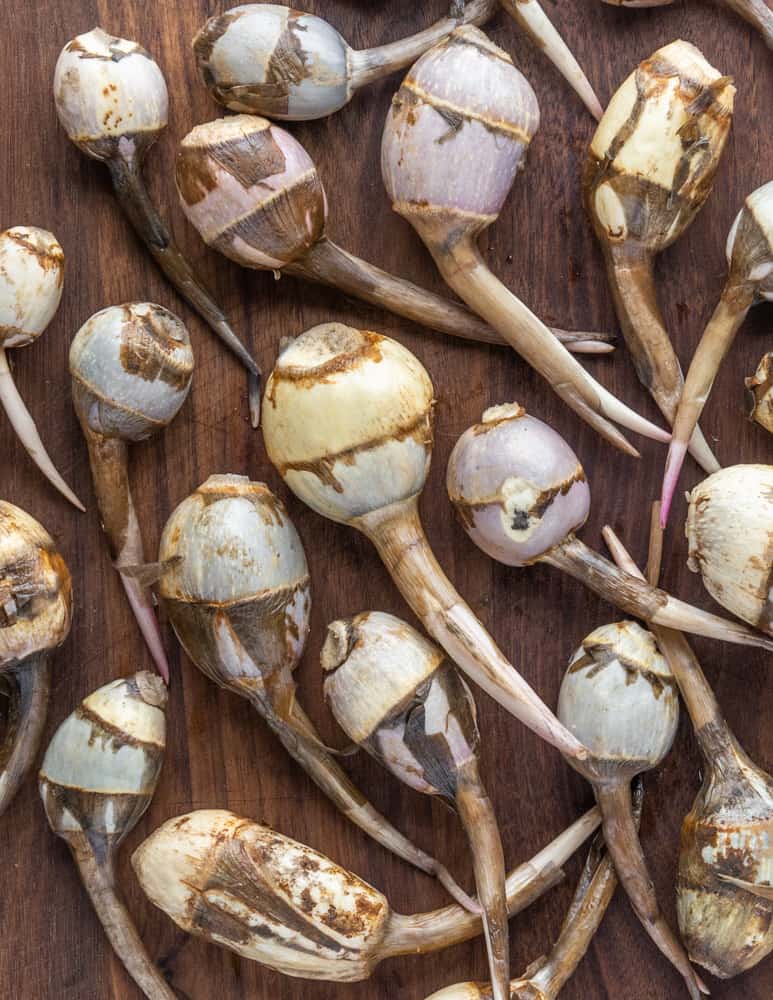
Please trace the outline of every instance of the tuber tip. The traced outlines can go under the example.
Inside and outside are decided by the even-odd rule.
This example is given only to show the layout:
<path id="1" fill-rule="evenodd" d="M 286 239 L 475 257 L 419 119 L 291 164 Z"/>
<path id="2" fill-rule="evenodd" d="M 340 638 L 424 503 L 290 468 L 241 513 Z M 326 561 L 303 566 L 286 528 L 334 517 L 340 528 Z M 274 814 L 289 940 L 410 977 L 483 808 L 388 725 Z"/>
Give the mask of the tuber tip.
<path id="1" fill-rule="evenodd" d="M 260 424 L 261 400 L 261 374 L 259 370 L 256 372 L 248 371 L 248 399 L 251 425 L 253 429 L 257 429 Z"/>
<path id="2" fill-rule="evenodd" d="M 162 641 L 158 622 L 146 590 L 133 577 L 122 574 L 119 567 L 119 574 L 131 607 L 156 668 L 167 687 L 170 680 L 170 672 L 168 662 Z"/>
<path id="3" fill-rule="evenodd" d="M 671 506 L 688 448 L 687 443 L 676 439 L 672 439 L 668 453 L 663 480 L 661 496 L 660 523 L 661 529 L 666 529 Z"/>

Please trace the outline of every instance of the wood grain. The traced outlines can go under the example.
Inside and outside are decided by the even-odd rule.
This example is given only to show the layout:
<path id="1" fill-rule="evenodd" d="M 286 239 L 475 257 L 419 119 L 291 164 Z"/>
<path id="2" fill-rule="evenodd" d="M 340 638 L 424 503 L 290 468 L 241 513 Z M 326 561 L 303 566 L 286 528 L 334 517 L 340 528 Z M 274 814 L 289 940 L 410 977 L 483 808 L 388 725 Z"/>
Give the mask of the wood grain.
<path id="1" fill-rule="evenodd" d="M 54 230 L 68 255 L 65 295 L 56 319 L 38 344 L 12 353 L 18 384 L 62 473 L 90 508 L 80 516 L 47 487 L 0 418 L 0 495 L 30 511 L 57 537 L 74 576 L 77 613 L 70 639 L 57 658 L 47 738 L 86 692 L 149 663 L 100 534 L 84 446 L 70 402 L 66 352 L 77 328 L 98 308 L 133 299 L 152 299 L 180 313 L 192 331 L 198 366 L 190 401 L 164 435 L 134 448 L 132 477 L 150 557 L 171 509 L 212 472 L 244 472 L 286 495 L 247 419 L 243 372 L 164 282 L 115 206 L 105 168 L 79 154 L 58 127 L 50 92 L 59 47 L 93 25 L 139 41 L 153 53 L 166 73 L 171 95 L 170 127 L 148 157 L 146 172 L 153 195 L 181 243 L 269 371 L 280 339 L 332 318 L 395 335 L 420 357 L 434 377 L 439 399 L 436 454 L 423 506 L 431 541 L 443 565 L 506 651 L 551 705 L 570 654 L 589 630 L 616 617 L 614 610 L 545 567 L 518 572 L 495 565 L 474 548 L 452 517 L 443 486 L 445 464 L 456 437 L 490 404 L 516 399 L 564 434 L 582 459 L 594 490 L 595 506 L 582 538 L 599 547 L 601 525 L 610 521 L 640 559 L 645 555 L 649 501 L 659 488 L 664 448 L 644 441 L 638 463 L 604 445 L 508 350 L 472 346 L 428 333 L 325 290 L 242 270 L 205 249 L 177 207 L 171 170 L 177 142 L 192 125 L 220 114 L 196 77 L 188 45 L 197 27 L 227 3 L 82 0 L 37 0 L 30 4 L 6 4 L 0 44 L 7 88 L 0 106 L 0 228 L 31 223 Z M 286 755 L 245 703 L 218 691 L 182 657 L 166 629 L 173 670 L 168 757 L 155 801 L 123 851 L 119 878 L 142 937 L 183 998 L 285 1000 L 420 1000 L 443 984 L 486 975 L 480 940 L 440 956 L 389 961 L 365 984 L 344 986 L 288 980 L 181 933 L 141 896 L 127 861 L 134 846 L 168 817 L 198 807 L 228 807 L 304 840 L 375 883 L 404 913 L 444 903 L 442 891 L 345 824 Z M 719 293 L 726 233 L 746 194 L 773 175 L 773 63 L 760 38 L 727 10 L 696 0 L 653 11 L 624 11 L 590 0 L 559 4 L 545 4 L 578 56 L 603 101 L 642 58 L 678 36 L 692 41 L 739 86 L 735 124 L 713 195 L 693 227 L 657 264 L 661 301 L 682 362 L 688 360 Z M 484 245 L 490 266 L 547 321 L 574 329 L 616 327 L 600 254 L 579 201 L 579 173 L 594 123 L 546 60 L 499 14 L 490 31 L 534 83 L 544 118 L 527 167 Z M 0 824 L 3 889 L 0 893 L 0 994 L 13 1000 L 134 1000 L 140 995 L 110 952 L 63 846 L 48 830 L 34 782 L 30 781 Z M 330 198 L 329 234 L 349 250 L 440 291 L 441 283 L 412 229 L 390 211 L 377 166 L 382 125 L 397 78 L 377 84 L 332 119 L 292 128 L 315 158 Z M 553 752 L 479 693 L 485 778 L 499 815 L 510 864 L 528 857 L 591 803 L 590 791 Z M 321 701 L 318 653 L 325 624 L 335 617 L 374 607 L 409 617 L 373 550 L 353 532 L 323 521 L 290 497 L 289 508 L 307 548 L 314 587 L 313 631 L 298 676 L 302 701 L 330 741 L 341 740 Z M 646 937 L 619 893 L 589 954 L 565 990 L 566 1000 L 610 997 L 637 1000 L 682 996 L 680 982 Z M 699 785 L 700 761 L 685 719 L 674 750 L 661 770 L 648 778 L 642 838 L 662 903 L 672 921 L 678 829 Z M 745 421 L 742 381 L 768 347 L 773 309 L 754 310 L 718 380 L 702 423 L 722 462 L 771 461 L 773 448 L 765 432 Z M 748 650 L 695 643 L 732 727 L 756 762 L 773 771 L 771 659 Z M 441 807 L 401 787 L 362 755 L 346 765 L 371 798 L 397 825 L 471 884 L 464 839 L 456 820 Z M 304 0 L 303 7 L 326 15 L 356 47 L 379 43 L 416 30 L 444 11 L 446 0 L 414 5 L 406 0 Z M 513 974 L 548 949 L 559 927 L 583 859 L 568 866 L 568 881 L 512 923 Z M 710 609 L 712 602 L 687 568 L 680 499 L 667 540 L 664 582 L 676 594 Z M 611 358 L 587 363 L 606 385 L 653 419 L 657 415 L 622 349 Z M 763 1000 L 773 994 L 773 965 L 770 961 L 737 982 L 712 982 L 713 997 Z M 698 470 L 690 463 L 683 483 L 697 482 Z"/>

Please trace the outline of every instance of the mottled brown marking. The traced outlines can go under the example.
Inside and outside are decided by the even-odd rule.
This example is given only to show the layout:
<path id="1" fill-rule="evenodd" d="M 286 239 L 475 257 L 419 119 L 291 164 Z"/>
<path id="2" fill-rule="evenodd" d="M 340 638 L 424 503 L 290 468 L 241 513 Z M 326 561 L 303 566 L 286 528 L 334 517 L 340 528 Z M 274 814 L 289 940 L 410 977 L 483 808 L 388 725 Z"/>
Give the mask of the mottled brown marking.
<path id="1" fill-rule="evenodd" d="M 37 258 L 39 264 L 44 271 L 54 270 L 59 272 L 59 283 L 60 287 L 63 279 L 64 252 L 60 246 L 54 246 L 47 249 L 38 245 L 28 232 L 6 231 L 5 237 L 18 245 Z"/>
<path id="2" fill-rule="evenodd" d="M 20 555 L 4 563 L 0 568 L 0 627 L 8 627 L 16 625 L 20 618 L 29 619 L 32 615 L 32 602 L 37 597 L 52 596 L 44 580 L 40 559 L 40 551 L 32 548 L 25 548 Z"/>
<path id="3" fill-rule="evenodd" d="M 693 81 L 692 85 L 697 92 L 689 106 L 688 111 L 690 118 L 696 118 L 705 115 L 717 121 L 730 118 L 732 113 L 721 103 L 720 98 L 725 90 L 733 84 L 733 77 L 726 75 L 718 78 L 708 85 L 700 85 Z"/>
<path id="4" fill-rule="evenodd" d="M 616 663 L 626 672 L 626 685 L 634 684 L 640 676 L 650 686 L 657 701 L 665 691 L 676 692 L 677 686 L 675 678 L 649 670 L 636 661 L 624 656 L 613 648 L 604 645 L 583 643 L 584 654 L 569 669 L 569 673 L 577 673 L 587 669 L 587 679 L 592 679 L 609 666 Z"/>
<path id="5" fill-rule="evenodd" d="M 289 887 L 285 885 L 274 852 L 280 854 L 288 848 L 280 840 L 272 851 L 271 845 L 247 843 L 231 837 L 218 849 L 216 863 L 204 889 L 204 896 L 211 890 L 226 892 L 247 905 L 255 918 L 260 916 L 269 924 L 278 924 L 299 935 L 291 946 L 301 952 L 311 952 L 320 947 L 339 953 L 344 953 L 344 947 L 319 926 L 318 918 L 307 920 L 284 898 Z M 255 926 L 246 929 L 237 920 L 232 930 L 248 935 L 256 933 Z M 314 907 L 309 896 L 301 900 L 302 907 L 307 914 L 313 913 Z M 344 933 L 348 933 L 339 921 L 330 929 Z"/>
<path id="6" fill-rule="evenodd" d="M 355 906 L 357 917 L 353 918 L 343 914 L 336 914 L 333 926 L 340 927 L 344 932 L 359 933 L 366 931 L 370 925 L 371 920 L 379 917 L 383 909 L 381 900 L 376 901 L 365 895 L 358 895 Z"/>
<path id="7" fill-rule="evenodd" d="M 697 734 L 708 766 L 701 789 L 682 827 L 677 885 L 681 930 L 691 956 L 715 974 L 727 978 L 738 974 L 758 962 L 773 949 L 773 903 L 721 879 L 723 875 L 754 883 L 758 882 L 762 862 L 770 857 L 770 837 L 773 830 L 773 812 L 770 805 L 773 783 L 770 777 L 752 764 L 735 741 L 723 720 L 719 719 L 702 726 Z M 756 835 L 758 844 L 741 849 L 728 842 L 731 835 L 742 832 Z M 715 860 L 703 858 L 703 850 L 720 848 L 722 853 Z M 697 895 L 688 907 L 688 889 Z"/>
<path id="8" fill-rule="evenodd" d="M 610 183 L 621 202 L 627 226 L 626 238 L 640 240 L 645 246 L 656 251 L 665 248 L 665 237 L 676 219 L 680 220 L 679 233 L 687 227 L 709 195 L 719 163 L 724 136 L 718 133 L 713 147 L 699 120 L 703 118 L 712 119 L 727 135 L 732 115 L 717 99 L 722 89 L 703 85 L 681 76 L 678 69 L 666 60 L 654 57 L 643 62 L 636 70 L 636 98 L 631 112 L 600 158 L 591 150 L 584 169 L 582 186 L 587 210 L 602 243 L 606 243 L 611 237 L 597 219 L 594 200 L 596 190 L 604 183 Z M 614 161 L 637 129 L 648 102 L 659 94 L 672 78 L 679 76 L 679 90 L 687 118 L 680 131 L 684 152 L 676 168 L 671 188 L 665 189 L 637 175 L 623 173 Z M 696 156 L 700 162 L 690 176 Z M 645 372 L 639 378 L 649 387 Z M 670 244 L 678 233 L 669 236 Z"/>
<path id="9" fill-rule="evenodd" d="M 185 342 L 171 335 L 170 329 L 174 329 L 176 322 L 170 313 L 154 307 L 142 313 L 125 305 L 119 354 L 122 366 L 128 374 L 135 375 L 149 382 L 160 381 L 181 392 L 187 388 L 192 375 L 193 367 L 189 356 L 174 357 Z"/>
<path id="10" fill-rule="evenodd" d="M 749 419 L 760 423 L 766 430 L 770 430 L 770 414 L 765 415 L 757 413 L 765 404 L 770 411 L 770 401 L 766 399 L 773 388 L 773 353 L 768 352 L 762 358 L 753 375 L 745 379 L 746 393 Z M 0 341 L 2 341 L 2 328 L 0 328 Z"/>
<path id="11" fill-rule="evenodd" d="M 45 546 L 27 547 L 19 556 L 0 565 L 0 628 L 15 628 L 21 641 L 17 645 L 26 650 L 28 655 L 54 649 L 64 640 L 70 628 L 72 583 L 69 571 L 62 557 L 55 549 Z M 61 620 L 55 630 L 51 624 L 43 634 L 38 635 L 38 624 L 57 604 L 61 605 Z M 10 533 L 23 530 L 12 516 L 6 518 L 0 509 L 0 525 Z M 0 662 L 0 670 L 14 669 L 19 665 L 16 658 L 9 649 L 6 660 Z M 22 640 L 29 628 L 32 643 Z"/>
<path id="12" fill-rule="evenodd" d="M 108 48 L 108 55 L 87 50 L 78 38 L 73 39 L 66 47 L 66 51 L 78 54 L 79 58 L 85 60 L 97 60 L 117 63 L 132 55 L 140 55 L 152 61 L 152 57 L 142 46 L 135 42 L 131 46 L 126 52 L 116 45 L 123 40 L 113 36 Z"/>

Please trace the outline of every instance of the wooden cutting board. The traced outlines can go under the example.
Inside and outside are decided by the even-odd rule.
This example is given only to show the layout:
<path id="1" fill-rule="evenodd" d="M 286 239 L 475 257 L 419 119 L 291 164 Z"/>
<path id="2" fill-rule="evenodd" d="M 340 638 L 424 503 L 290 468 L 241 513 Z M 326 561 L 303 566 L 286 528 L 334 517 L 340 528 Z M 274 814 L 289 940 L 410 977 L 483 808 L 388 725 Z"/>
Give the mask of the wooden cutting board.
<path id="1" fill-rule="evenodd" d="M 57 124 L 51 93 L 53 66 L 63 43 L 96 25 L 144 44 L 163 67 L 171 97 L 169 129 L 148 156 L 146 173 L 152 193 L 178 238 L 268 372 L 281 339 L 330 318 L 395 335 L 421 358 L 434 378 L 438 399 L 435 459 L 423 502 L 428 533 L 440 561 L 513 661 L 552 706 L 569 656 L 588 631 L 617 617 L 615 610 L 548 568 L 515 571 L 495 565 L 472 545 L 452 516 L 444 488 L 444 465 L 457 436 L 490 404 L 516 399 L 567 437 L 585 465 L 594 493 L 594 510 L 582 538 L 599 547 L 601 525 L 611 522 L 640 559 L 645 552 L 648 503 L 659 489 L 664 449 L 641 441 L 642 460 L 628 459 L 599 442 L 510 351 L 454 342 L 320 288 L 243 270 L 205 249 L 178 209 L 171 170 L 178 141 L 193 125 L 221 114 L 197 78 L 189 47 L 194 31 L 227 3 L 78 0 L 5 4 L 0 42 L 6 85 L 0 108 L 0 228 L 30 223 L 54 230 L 68 256 L 65 294 L 57 318 L 37 345 L 12 353 L 18 384 L 62 473 L 88 505 L 87 515 L 76 513 L 40 478 L 0 415 L 0 495 L 30 511 L 56 536 L 73 573 L 77 611 L 70 639 L 57 657 L 47 738 L 84 695 L 112 678 L 149 665 L 100 533 L 85 449 L 70 403 L 67 355 L 72 335 L 96 309 L 134 299 L 158 301 L 179 313 L 191 329 L 198 366 L 191 398 L 167 432 L 133 449 L 133 482 L 150 558 L 173 507 L 213 472 L 237 472 L 267 482 L 285 499 L 305 545 L 313 578 L 313 629 L 298 677 L 301 699 L 329 741 L 342 741 L 322 702 L 318 651 L 327 621 L 365 609 L 381 609 L 411 618 L 369 544 L 290 499 L 247 420 L 243 372 L 163 280 L 116 208 L 106 170 L 77 152 Z M 436 956 L 388 961 L 365 984 L 343 986 L 290 980 L 181 933 L 142 897 L 127 861 L 133 848 L 163 820 L 194 808 L 227 807 L 303 840 L 376 884 L 403 913 L 444 904 L 443 892 L 345 823 L 280 747 L 246 703 L 220 692 L 189 664 L 165 629 L 173 667 L 167 761 L 153 805 L 124 847 L 118 876 L 141 935 L 181 996 L 195 1000 L 387 1000 L 419 1000 L 444 985 L 487 973 L 480 940 Z M 749 27 L 722 8 L 696 0 L 653 11 L 615 10 L 595 0 L 545 2 L 604 102 L 641 59 L 678 36 L 692 41 L 739 86 L 735 124 L 711 199 L 685 237 L 659 260 L 657 273 L 664 312 L 683 363 L 687 363 L 724 280 L 725 235 L 746 194 L 773 175 L 773 56 Z M 485 257 L 495 272 L 549 323 L 577 329 L 617 329 L 600 255 L 579 200 L 579 176 L 594 121 L 545 59 L 501 13 L 489 29 L 531 81 L 542 105 L 542 126 L 500 219 L 484 237 Z M 9 1000 L 136 1000 L 140 995 L 113 956 L 76 877 L 65 846 L 50 834 L 32 779 L 0 822 L 0 994 Z M 443 287 L 416 234 L 389 207 L 379 173 L 379 147 L 383 121 L 399 76 L 371 87 L 332 119 L 291 128 L 315 158 L 330 201 L 329 234 L 349 250 L 438 291 Z M 528 858 L 592 803 L 590 790 L 559 757 L 478 692 L 485 779 L 498 812 L 509 864 Z M 568 1000 L 657 1000 L 685 995 L 679 979 L 656 951 L 619 892 L 588 955 L 562 995 Z M 661 901 L 671 921 L 679 826 L 700 783 L 700 760 L 685 718 L 672 753 L 659 772 L 649 776 L 641 836 Z M 745 419 L 743 381 L 769 346 L 773 309 L 754 310 L 719 378 L 702 424 L 723 463 L 772 460 L 773 441 Z M 741 648 L 695 642 L 730 723 L 755 761 L 773 771 L 771 659 Z M 403 830 L 473 884 L 459 823 L 444 808 L 402 787 L 362 754 L 345 765 L 374 802 Z M 305 8 L 328 17 L 357 48 L 409 35 L 446 11 L 447 1 L 304 0 Z M 567 881 L 511 923 L 513 974 L 547 950 L 557 934 L 583 858 L 567 865 Z M 664 585 L 709 609 L 714 605 L 686 566 L 682 500 L 678 501 L 667 541 Z M 607 386 L 650 417 L 658 417 L 623 350 L 587 365 Z M 711 982 L 714 998 L 768 999 L 773 992 L 773 961 L 732 983 Z M 685 488 L 700 477 L 688 462 Z"/>

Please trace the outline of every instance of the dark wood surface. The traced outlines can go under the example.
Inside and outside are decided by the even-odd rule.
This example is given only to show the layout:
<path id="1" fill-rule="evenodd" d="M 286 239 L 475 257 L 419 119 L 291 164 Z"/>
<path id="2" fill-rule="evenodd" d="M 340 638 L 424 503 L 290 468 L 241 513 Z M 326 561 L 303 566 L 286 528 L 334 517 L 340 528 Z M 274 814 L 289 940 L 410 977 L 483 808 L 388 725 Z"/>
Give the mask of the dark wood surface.
<path id="1" fill-rule="evenodd" d="M 77 514 L 41 479 L 0 416 L 0 494 L 39 518 L 59 541 L 74 577 L 77 612 L 71 636 L 57 657 L 47 738 L 84 695 L 110 679 L 149 665 L 100 533 L 84 446 L 70 402 L 67 354 L 72 336 L 91 313 L 109 304 L 148 298 L 178 311 L 191 329 L 198 366 L 191 398 L 167 432 L 133 449 L 133 482 L 150 558 L 171 509 L 212 472 L 245 472 L 287 496 L 247 418 L 243 372 L 164 282 L 115 206 L 105 168 L 79 154 L 57 125 L 51 93 L 54 60 L 65 41 L 95 25 L 145 44 L 164 68 L 171 95 L 170 126 L 148 157 L 146 173 L 154 199 L 266 369 L 270 371 L 280 339 L 331 318 L 397 336 L 423 360 L 434 379 L 439 399 L 435 458 L 423 505 L 429 535 L 441 562 L 508 654 L 552 706 L 567 659 L 586 633 L 617 616 L 613 609 L 550 569 L 506 570 L 479 553 L 453 519 L 443 486 L 446 459 L 458 435 L 490 404 L 516 399 L 561 431 L 579 454 L 594 490 L 594 510 L 582 538 L 599 547 L 602 523 L 611 522 L 641 558 L 645 550 L 648 503 L 658 490 L 665 450 L 645 441 L 638 463 L 601 444 L 511 352 L 454 342 L 318 288 L 241 269 L 205 249 L 177 207 L 171 170 L 177 142 L 193 125 L 220 114 L 197 78 L 189 50 L 194 30 L 227 3 L 79 0 L 5 4 L 0 44 L 6 84 L 0 108 L 0 228 L 31 223 L 54 230 L 66 250 L 67 273 L 63 305 L 38 344 L 12 354 L 18 384 L 62 473 L 88 505 L 87 515 Z M 444 903 L 443 891 L 348 826 L 284 753 L 246 703 L 216 690 L 181 654 L 166 629 L 173 667 L 167 760 L 154 803 L 123 849 L 119 877 L 141 935 L 182 997 L 274 1000 L 421 999 L 442 985 L 486 975 L 481 941 L 436 956 L 388 961 L 363 985 L 295 982 L 185 935 L 142 897 L 127 861 L 133 848 L 165 819 L 197 807 L 224 807 L 263 820 L 321 850 L 384 890 L 398 911 L 410 912 Z M 725 9 L 697 0 L 654 11 L 620 11 L 591 0 L 546 4 L 604 101 L 640 60 L 678 36 L 692 41 L 739 86 L 735 123 L 711 200 L 683 239 L 660 259 L 657 269 L 662 306 L 682 361 L 687 363 L 723 281 L 725 235 L 746 194 L 773 176 L 773 59 L 759 37 Z M 532 81 L 542 108 L 542 127 L 499 222 L 485 236 L 486 257 L 497 273 L 547 321 L 573 328 L 614 329 L 616 324 L 600 255 L 579 200 L 579 173 L 594 123 L 554 70 L 501 13 L 490 31 Z M 0 995 L 11 1000 L 129 1000 L 140 996 L 113 955 L 80 886 L 64 845 L 48 830 L 33 779 L 0 822 Z M 330 200 L 329 235 L 365 258 L 441 291 L 441 283 L 414 232 L 389 209 L 377 163 L 382 124 L 397 78 L 375 85 L 332 119 L 292 128 L 317 161 Z M 485 777 L 499 816 L 509 864 L 526 859 L 591 804 L 591 792 L 558 756 L 479 693 Z M 327 621 L 371 607 L 409 616 L 368 542 L 323 520 L 290 498 L 288 506 L 307 548 L 314 588 L 313 631 L 298 676 L 301 699 L 330 741 L 342 740 L 322 703 L 318 651 Z M 651 1000 L 684 995 L 679 979 L 655 950 L 619 892 L 589 953 L 563 994 L 569 1000 Z M 673 892 L 679 825 L 699 785 L 700 761 L 685 716 L 673 752 L 659 772 L 648 777 L 642 838 L 662 904 L 674 922 Z M 732 726 L 755 761 L 773 771 L 771 658 L 741 648 L 697 642 L 697 648 Z M 773 448 L 765 432 L 745 420 L 742 383 L 767 347 L 773 312 L 768 305 L 754 310 L 718 380 L 703 423 L 722 463 L 771 460 Z M 360 755 L 346 767 L 391 820 L 471 884 L 463 837 L 455 819 L 440 806 L 398 785 L 374 762 Z M 444 11 L 446 1 L 304 0 L 304 7 L 327 16 L 357 48 L 390 40 L 419 28 Z M 557 932 L 581 864 L 568 865 L 568 881 L 511 923 L 513 974 L 548 949 Z M 687 570 L 681 499 L 668 537 L 664 583 L 677 594 L 711 609 L 699 580 Z M 611 359 L 588 363 L 603 382 L 652 418 L 657 416 L 621 348 Z M 737 982 L 711 983 L 715 998 L 762 1000 L 773 994 L 773 964 L 769 961 Z M 687 464 L 685 486 L 698 481 L 697 468 Z"/>

